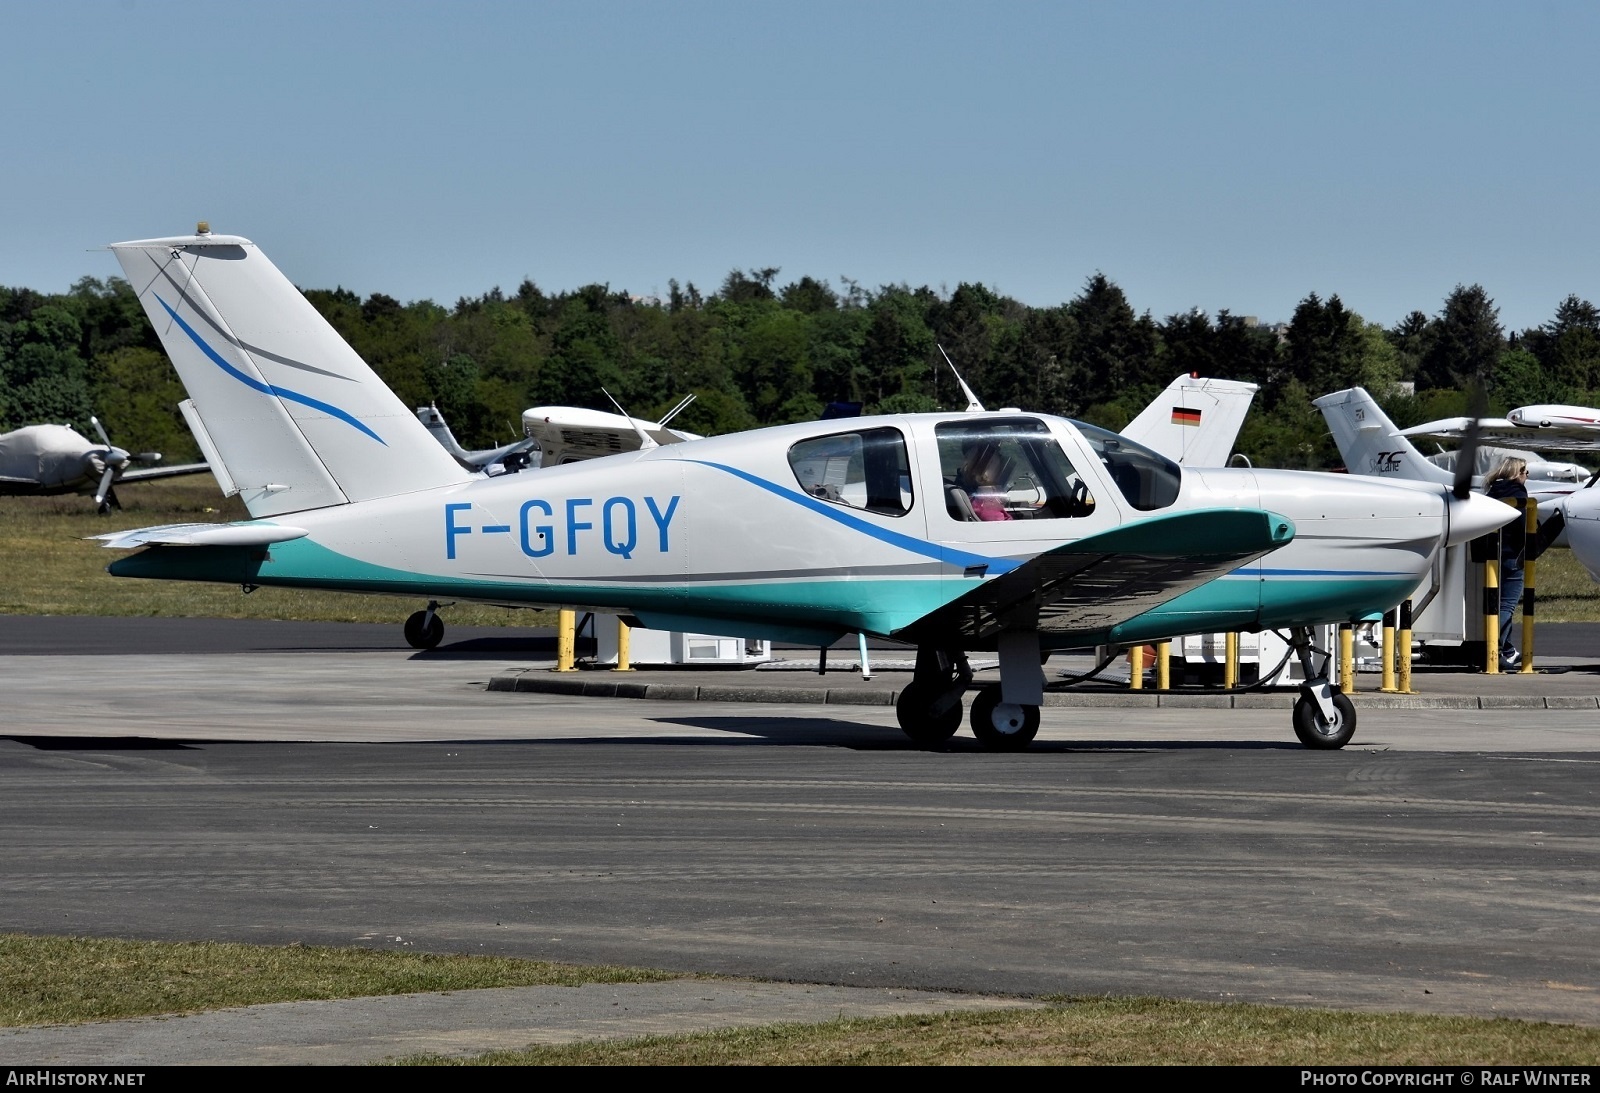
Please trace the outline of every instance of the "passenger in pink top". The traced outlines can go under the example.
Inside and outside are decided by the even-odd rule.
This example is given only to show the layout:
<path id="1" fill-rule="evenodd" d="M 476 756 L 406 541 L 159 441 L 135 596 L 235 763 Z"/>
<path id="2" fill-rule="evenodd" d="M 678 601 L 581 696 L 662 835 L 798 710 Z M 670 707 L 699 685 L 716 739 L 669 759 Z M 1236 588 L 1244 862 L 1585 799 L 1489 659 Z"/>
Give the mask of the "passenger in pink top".
<path id="1" fill-rule="evenodd" d="M 998 446 L 992 443 L 980 443 L 974 445 L 965 453 L 966 457 L 961 476 L 962 483 L 969 496 L 973 513 L 982 521 L 1002 521 L 1014 519 L 1006 507 L 1006 498 L 1002 483 L 1002 459 Z"/>

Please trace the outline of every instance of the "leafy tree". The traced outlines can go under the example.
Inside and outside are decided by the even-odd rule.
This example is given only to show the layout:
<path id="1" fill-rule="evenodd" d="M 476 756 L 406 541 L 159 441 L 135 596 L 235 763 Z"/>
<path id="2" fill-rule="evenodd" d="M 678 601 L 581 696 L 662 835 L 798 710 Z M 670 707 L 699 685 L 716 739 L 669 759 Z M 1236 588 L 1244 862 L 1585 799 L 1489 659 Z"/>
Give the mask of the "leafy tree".
<path id="1" fill-rule="evenodd" d="M 1158 331 L 1149 316 L 1137 316 L 1122 290 L 1098 271 L 1088 279 L 1083 290 L 1066 306 L 1078 332 L 1073 345 L 1073 371 L 1085 378 L 1090 389 L 1099 396 L 1123 390 L 1132 385 L 1157 381 L 1159 372 L 1155 365 Z"/>
<path id="2" fill-rule="evenodd" d="M 1498 319 L 1498 309 L 1482 287 L 1475 284 L 1471 286 L 1457 286 L 1446 299 L 1442 310 L 1430 326 L 1429 342 L 1417 373 L 1418 388 L 1464 387 L 1473 382 L 1493 386 L 1495 366 L 1506 345 Z"/>
<path id="3" fill-rule="evenodd" d="M 1558 306 L 1554 319 L 1538 328 L 1524 333 L 1522 342 L 1537 360 L 1545 375 L 1547 397 L 1527 401 L 1567 401 L 1600 386 L 1600 308 L 1574 295 L 1570 295 Z M 1524 405 L 1509 394 L 1505 397 L 1511 405 Z"/>

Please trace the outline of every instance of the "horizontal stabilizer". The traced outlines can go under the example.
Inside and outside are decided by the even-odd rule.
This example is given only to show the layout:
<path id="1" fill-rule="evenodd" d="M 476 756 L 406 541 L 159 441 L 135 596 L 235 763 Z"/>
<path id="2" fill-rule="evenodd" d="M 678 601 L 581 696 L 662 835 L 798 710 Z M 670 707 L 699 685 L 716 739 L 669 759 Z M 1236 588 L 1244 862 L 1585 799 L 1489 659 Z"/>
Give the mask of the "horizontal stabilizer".
<path id="1" fill-rule="evenodd" d="M 1003 630 L 1034 630 L 1060 638 L 1084 637 L 1087 645 L 1113 628 L 1291 542 L 1296 531 L 1288 517 L 1258 509 L 1204 509 L 1158 517 L 1126 525 L 1047 551 L 926 615 L 892 636 L 918 644 L 966 644 L 989 640 Z"/>
<path id="2" fill-rule="evenodd" d="M 233 524 L 194 523 L 162 526 L 96 535 L 87 538 L 101 541 L 107 549 L 133 549 L 155 545 L 178 546 L 222 546 L 245 547 L 266 546 L 303 537 L 308 534 L 307 529 L 271 524 Z"/>

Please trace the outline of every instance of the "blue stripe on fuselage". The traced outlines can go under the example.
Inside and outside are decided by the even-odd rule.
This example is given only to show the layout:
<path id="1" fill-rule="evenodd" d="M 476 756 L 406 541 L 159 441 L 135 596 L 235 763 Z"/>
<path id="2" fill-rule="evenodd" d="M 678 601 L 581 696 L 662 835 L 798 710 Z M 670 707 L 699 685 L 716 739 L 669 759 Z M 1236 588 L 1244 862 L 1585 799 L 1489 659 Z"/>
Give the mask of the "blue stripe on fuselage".
<path id="1" fill-rule="evenodd" d="M 838 507 L 776 484 L 736 468 L 704 460 L 685 460 L 694 463 L 723 471 L 862 533 L 893 546 L 963 568 L 985 566 L 989 575 L 1000 575 L 1016 568 L 1021 562 L 1008 558 L 998 558 L 957 550 L 877 526 L 852 515 Z"/>

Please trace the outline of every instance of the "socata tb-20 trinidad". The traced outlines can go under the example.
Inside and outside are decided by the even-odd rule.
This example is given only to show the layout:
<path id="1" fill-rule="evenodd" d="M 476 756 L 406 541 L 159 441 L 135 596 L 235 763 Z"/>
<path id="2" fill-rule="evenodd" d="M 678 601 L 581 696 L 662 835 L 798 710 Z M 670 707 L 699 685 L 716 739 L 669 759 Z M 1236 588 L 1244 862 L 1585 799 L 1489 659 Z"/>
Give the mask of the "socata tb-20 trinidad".
<path id="1" fill-rule="evenodd" d="M 1186 469 L 1110 431 L 1048 415 L 1017 412 L 899 415 L 810 422 L 674 444 L 493 479 L 462 468 L 253 243 L 204 232 L 111 246 L 188 389 L 185 414 L 224 490 L 240 493 L 251 521 L 159 527 L 101 536 L 110 548 L 147 548 L 110 566 L 115 576 L 330 588 L 513 605 L 573 605 L 616 611 L 645 627 L 828 643 L 855 631 L 916 646 L 916 672 L 897 700 L 899 724 L 916 743 L 937 747 L 958 730 L 970 674 L 967 651 L 997 650 L 1001 681 L 981 690 L 970 707 L 973 733 L 989 749 L 1025 748 L 1038 730 L 1044 651 L 1136 643 L 1201 632 L 1289 627 L 1309 678 L 1314 675 L 1309 626 L 1360 618 L 1398 603 L 1421 581 L 1441 544 L 1479 536 L 1507 521 L 1510 509 L 1481 496 L 1328 475 L 1241 469 Z M 1293 716 L 1297 736 L 1311 748 L 1343 747 L 1354 731 L 1355 710 L 1323 675 L 1305 686 Z"/>

